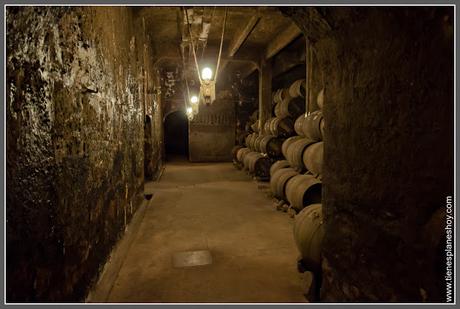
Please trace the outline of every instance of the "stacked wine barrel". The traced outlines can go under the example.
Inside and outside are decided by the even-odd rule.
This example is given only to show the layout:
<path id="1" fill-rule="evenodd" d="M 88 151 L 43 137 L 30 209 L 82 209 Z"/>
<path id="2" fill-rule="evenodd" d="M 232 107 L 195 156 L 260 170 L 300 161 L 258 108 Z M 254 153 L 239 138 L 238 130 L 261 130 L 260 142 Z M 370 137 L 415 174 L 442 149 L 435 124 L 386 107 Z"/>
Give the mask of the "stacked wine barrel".
<path id="1" fill-rule="evenodd" d="M 313 281 L 317 283 L 321 281 L 322 274 L 321 269 L 321 257 L 322 243 L 325 233 L 321 200 L 322 184 L 321 185 L 324 144 L 323 140 L 324 132 L 324 120 L 321 109 L 311 113 L 302 115 L 297 118 L 294 126 L 297 136 L 292 137 L 283 144 L 282 149 L 291 167 L 297 174 L 293 176 L 286 182 L 285 189 L 285 200 L 290 204 L 290 208 L 296 213 L 294 227 L 294 238 L 301 257 L 298 261 L 299 270 L 312 272 L 315 279 Z M 319 299 L 320 291 L 320 284 L 314 284 L 314 298 Z M 322 103 L 317 105 L 322 107 Z"/>
<path id="2" fill-rule="evenodd" d="M 284 201 L 284 206 L 280 209 L 291 209 L 292 214 L 299 213 L 303 209 L 309 205 L 321 203 L 323 151 L 324 121 L 321 109 L 308 114 L 305 113 L 298 116 L 295 121 L 294 128 L 296 135 L 290 137 L 285 140 L 282 145 L 281 150 L 284 160 L 277 161 L 272 167 L 271 172 L 270 186 L 273 196 L 281 201 Z M 295 83 L 291 86 L 292 94 L 297 93 L 293 90 Z M 296 92 L 301 95 L 301 91 Z"/>
<path id="3" fill-rule="evenodd" d="M 257 132 L 258 128 L 257 126 L 258 122 L 258 117 L 259 111 L 257 108 L 251 115 L 246 123 L 245 128 L 245 129 L 248 134 L 253 132 Z"/>
<path id="4" fill-rule="evenodd" d="M 308 115 L 302 115 L 298 117 L 295 123 L 295 130 L 298 135 L 287 138 L 282 145 L 281 150 L 285 159 L 274 164 L 271 176 L 271 188 L 273 195 L 277 198 L 286 202 L 295 213 L 299 212 L 305 207 L 309 205 L 321 202 L 321 181 L 323 158 L 323 149 L 324 145 L 322 138 L 324 131 L 324 121 L 321 111 L 316 111 Z"/>
<path id="5" fill-rule="evenodd" d="M 312 204 L 305 208 L 295 217 L 294 230 L 294 238 L 303 261 L 302 266 L 307 270 L 315 272 L 320 272 L 321 268 L 321 248 L 322 242 L 325 232 L 323 223 L 322 204 Z"/>
<path id="6" fill-rule="evenodd" d="M 276 90 L 273 94 L 272 107 L 272 116 L 260 128 L 255 121 L 246 125 L 247 133 L 244 137 L 244 143 L 241 143 L 233 148 L 233 160 L 236 167 L 245 171 L 263 181 L 269 181 L 273 163 L 274 163 L 284 158 L 282 148 L 286 139 L 296 134 L 294 127 L 295 121 L 299 116 L 305 114 L 305 80 L 301 79 L 296 81 L 289 87 Z M 255 114 L 251 119 L 255 120 Z"/>
<path id="7" fill-rule="evenodd" d="M 322 242 L 325 232 L 323 224 L 322 207 L 322 185 L 321 181 L 322 175 L 323 153 L 324 120 L 321 109 L 313 112 L 296 115 L 294 126 L 295 133 L 286 138 L 281 147 L 281 152 L 284 159 L 276 161 L 270 169 L 270 188 L 274 197 L 280 200 L 276 205 L 283 205 L 277 209 L 285 209 L 295 218 L 294 229 L 294 238 L 301 257 L 299 264 L 305 270 L 312 271 L 317 282 L 321 276 L 321 254 Z M 296 112 L 295 107 L 279 106 L 275 113 L 282 114 L 290 113 L 295 116 Z M 293 91 L 297 89 L 303 90 L 295 82 L 290 89 L 290 96 L 297 95 L 302 98 L 302 91 Z M 278 96 L 284 101 L 283 92 L 279 91 Z M 302 102 L 305 102 L 304 93 Z M 322 107 L 322 103 L 317 105 Z"/>
<path id="8" fill-rule="evenodd" d="M 313 272 L 316 281 L 321 281 L 321 255 L 322 242 L 325 232 L 323 224 L 322 203 L 321 205 L 322 189 L 323 141 L 325 122 L 322 114 L 323 90 L 318 96 L 318 105 L 320 109 L 306 114 L 305 107 L 305 80 L 297 80 L 289 88 L 279 89 L 273 93 L 273 100 L 272 117 L 265 122 L 262 127 L 258 127 L 256 121 L 245 127 L 250 128 L 244 136 L 244 142 L 234 148 L 233 153 L 234 162 L 237 167 L 245 170 L 249 173 L 262 179 L 269 179 L 272 195 L 277 201 L 277 209 L 288 211 L 291 217 L 295 217 L 294 228 L 294 238 L 301 257 L 298 261 L 299 270 Z"/>

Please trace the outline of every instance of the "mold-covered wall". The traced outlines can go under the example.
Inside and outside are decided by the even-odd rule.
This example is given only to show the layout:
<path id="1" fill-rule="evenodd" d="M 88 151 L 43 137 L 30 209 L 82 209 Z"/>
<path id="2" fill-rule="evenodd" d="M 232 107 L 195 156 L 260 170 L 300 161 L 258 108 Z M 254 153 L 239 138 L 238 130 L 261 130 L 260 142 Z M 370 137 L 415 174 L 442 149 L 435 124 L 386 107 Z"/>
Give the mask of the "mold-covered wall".
<path id="1" fill-rule="evenodd" d="M 90 283 L 94 281 L 110 251 L 139 205 L 142 198 L 144 167 L 144 123 L 147 113 L 154 123 L 158 117 L 152 89 L 154 73 L 149 68 L 150 44 L 141 18 L 137 18 L 131 8 L 115 7 L 8 7 L 7 12 L 7 193 L 7 301 L 75 301 L 82 300 Z M 152 169 L 157 168 L 159 149 L 158 135 L 154 131 L 150 157 L 155 163 Z"/>
<path id="2" fill-rule="evenodd" d="M 143 34 L 144 36 L 143 43 L 143 58 L 144 64 L 142 69 L 144 73 L 143 77 L 144 96 L 143 100 L 145 107 L 144 134 L 144 176 L 146 181 L 155 180 L 159 175 L 163 161 L 163 152 L 164 146 L 163 139 L 163 108 L 164 102 L 161 95 L 161 86 L 159 78 L 160 74 L 158 69 L 154 67 L 152 53 L 152 44 L 154 44 L 145 28 L 145 24 L 142 19 Z M 140 20 L 136 18 L 136 24 L 140 24 Z M 136 32 L 137 36 L 140 33 Z"/>
<path id="3" fill-rule="evenodd" d="M 282 10 L 292 18 L 309 38 L 314 52 L 312 89 L 314 102 L 319 91 L 324 87 L 324 117 L 326 122 L 324 142 L 323 193 L 326 233 L 323 251 L 323 285 L 321 291 L 322 301 L 445 301 L 445 258 L 442 251 L 436 252 L 436 248 L 443 250 L 443 223 L 435 228 L 428 223 L 436 210 L 446 208 L 446 197 L 453 193 L 453 7 L 419 7 L 287 8 Z"/>

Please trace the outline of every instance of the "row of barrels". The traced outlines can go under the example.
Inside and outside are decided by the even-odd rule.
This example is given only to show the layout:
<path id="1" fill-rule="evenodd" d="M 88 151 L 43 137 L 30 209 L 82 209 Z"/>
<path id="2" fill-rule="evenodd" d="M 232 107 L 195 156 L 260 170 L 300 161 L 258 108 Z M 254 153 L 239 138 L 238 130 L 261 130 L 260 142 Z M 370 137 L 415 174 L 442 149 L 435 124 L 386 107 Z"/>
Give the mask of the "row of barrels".
<path id="1" fill-rule="evenodd" d="M 324 145 L 323 141 L 324 131 L 324 120 L 321 111 L 316 111 L 310 114 L 301 115 L 296 119 L 294 127 L 295 131 L 298 135 L 287 138 L 282 145 L 282 154 L 287 159 L 275 162 L 272 166 L 270 172 L 270 188 L 274 196 L 280 200 L 287 202 L 296 213 L 294 225 L 294 238 L 301 257 L 300 263 L 305 270 L 312 271 L 316 278 L 321 272 L 321 249 L 325 231 L 323 223 L 322 201 L 322 184 L 320 179 L 322 172 Z"/>
<path id="2" fill-rule="evenodd" d="M 281 160 L 276 162 L 271 166 L 270 173 L 270 188 L 274 196 L 280 200 L 288 203 L 292 209 L 296 212 L 293 232 L 295 242 L 301 257 L 300 264 L 303 269 L 313 272 L 315 278 L 321 271 L 321 255 L 322 241 L 324 237 L 325 231 L 323 223 L 322 204 L 322 182 L 308 171 L 305 173 L 299 173 L 297 169 L 292 168 L 289 160 Z M 311 145 L 317 145 L 323 142 L 318 142 Z"/>
<path id="3" fill-rule="evenodd" d="M 296 134 L 294 127 L 295 121 L 290 117 L 270 117 L 265 123 L 263 128 L 266 134 L 270 134 L 279 137 L 288 137 Z M 249 126 L 251 128 L 246 130 L 247 133 L 251 132 L 260 133 L 258 125 L 258 121 Z"/>
<path id="4" fill-rule="evenodd" d="M 246 132 L 252 131 L 256 133 L 245 135 L 243 144 L 243 134 L 239 139 L 240 146 L 236 146 L 233 150 L 233 156 L 235 164 L 240 167 L 257 176 L 264 175 L 269 176 L 269 172 L 266 168 L 267 164 L 262 162 L 274 162 L 270 158 L 277 159 L 283 156 L 282 146 L 285 141 L 284 139 L 290 137 L 296 133 L 294 120 L 300 115 L 305 112 L 305 100 L 306 92 L 304 79 L 298 79 L 287 88 L 279 89 L 273 93 L 274 111 L 275 117 L 271 118 L 263 124 L 263 131 L 267 134 L 263 135 L 258 133 L 260 128 L 257 125 L 257 112 L 254 112 L 250 119 L 251 126 L 247 128 Z"/>
<path id="5" fill-rule="evenodd" d="M 324 133 L 324 120 L 321 111 L 317 111 L 305 116 L 300 116 L 296 121 L 296 131 L 299 135 L 290 137 L 283 142 L 281 151 L 283 155 L 287 160 L 292 168 L 299 172 L 304 172 L 308 170 L 313 175 L 322 175 L 322 167 L 324 143 L 322 142 Z"/>
<path id="6" fill-rule="evenodd" d="M 310 196 L 315 193 L 305 192 L 305 198 L 302 210 L 295 216 L 294 229 L 293 231 L 295 242 L 301 257 L 300 263 L 303 269 L 313 272 L 317 281 L 321 274 L 321 257 L 322 243 L 325 233 L 321 200 L 321 195 L 319 198 Z M 324 145 L 323 139 L 324 135 L 324 120 L 321 110 L 312 113 L 306 116 L 300 116 L 295 123 L 295 130 L 298 135 L 293 143 L 293 147 L 287 150 L 288 157 L 294 166 L 301 170 L 306 169 L 311 174 L 321 177 L 322 172 Z M 287 189 L 286 195 L 291 194 Z M 298 199 L 295 203 L 301 202 Z M 319 291 L 316 296 L 319 297 Z M 304 166 L 300 163 L 301 160 Z"/>
<path id="7" fill-rule="evenodd" d="M 292 136 L 295 133 L 294 128 L 294 121 L 297 117 L 305 112 L 305 79 L 296 80 L 290 87 L 276 90 L 273 94 L 272 106 L 273 106 L 272 114 L 275 116 L 271 118 L 264 124 L 264 131 L 275 136 L 286 137 Z M 259 133 L 262 128 L 259 127 L 258 116 L 258 110 L 255 110 L 246 124 L 245 128 L 246 132 L 254 132 Z"/>
<path id="8" fill-rule="evenodd" d="M 321 141 L 317 142 L 305 137 L 295 136 L 285 140 L 281 146 L 281 150 L 283 155 L 292 168 L 299 172 L 304 172 L 308 171 L 315 176 L 322 176 L 322 168 L 324 148 L 324 143 Z"/>
<path id="9" fill-rule="evenodd" d="M 303 266 L 311 271 L 319 272 L 321 267 L 321 244 L 324 234 L 321 200 L 322 190 L 321 176 L 322 172 L 323 151 L 324 121 L 321 110 L 305 115 L 305 83 L 302 79 L 295 82 L 288 88 L 277 90 L 273 96 L 274 107 L 273 112 L 274 116 L 265 123 L 263 129 L 266 135 L 259 134 L 256 122 L 252 126 L 252 131 L 257 133 L 247 134 L 240 146 L 234 146 L 233 155 L 235 164 L 254 176 L 270 179 L 270 189 L 276 198 L 289 204 L 296 213 L 294 227 L 294 238 L 302 258 Z"/>
<path id="10" fill-rule="evenodd" d="M 256 152 L 262 153 L 267 155 L 272 158 L 280 158 L 282 154 L 281 150 L 284 139 L 273 135 L 260 135 L 253 133 L 246 136 L 245 143 L 248 148 Z"/>
<path id="11" fill-rule="evenodd" d="M 244 143 L 246 147 L 238 146 L 234 147 L 234 162 L 254 176 L 264 177 L 269 176 L 270 180 L 270 188 L 274 197 L 289 204 L 291 209 L 295 210 L 294 235 L 295 242 L 302 258 L 302 266 L 315 273 L 319 273 L 321 268 L 321 245 L 324 234 L 321 200 L 322 190 L 321 176 L 322 172 L 323 152 L 324 120 L 321 111 L 316 111 L 310 114 L 305 114 L 305 80 L 297 80 L 289 88 L 279 89 L 273 95 L 273 112 L 274 116 L 265 123 L 263 129 L 267 135 L 258 134 L 258 128 L 255 124 L 251 127 L 255 133 L 245 136 Z"/>
<path id="12" fill-rule="evenodd" d="M 305 98 L 306 94 L 306 88 L 305 79 L 299 79 L 292 83 L 289 88 L 281 88 L 277 90 L 273 93 L 273 102 L 278 103 L 289 97 L 293 98 L 300 97 Z"/>
<path id="13" fill-rule="evenodd" d="M 272 160 L 268 155 L 260 153 L 262 152 L 255 151 L 249 148 L 238 145 L 233 148 L 232 153 L 234 163 L 238 168 L 248 172 L 249 174 L 259 178 L 262 180 L 268 180 L 270 168 L 273 162 L 273 158 Z"/>
<path id="14" fill-rule="evenodd" d="M 292 83 L 290 87 L 286 88 L 279 89 L 273 93 L 273 114 L 278 118 L 282 119 L 288 117 L 292 119 L 296 119 L 301 114 L 305 113 L 305 100 L 306 92 L 305 79 L 300 79 Z"/>
<path id="15" fill-rule="evenodd" d="M 294 124 L 294 129 L 298 136 L 306 137 L 312 140 L 317 141 L 323 140 L 324 132 L 324 128 L 325 124 L 322 112 L 323 111 L 319 110 L 309 114 L 305 113 L 297 118 Z"/>
<path id="16" fill-rule="evenodd" d="M 292 118 L 288 117 L 272 117 L 265 122 L 264 127 L 264 131 L 269 134 L 279 137 L 289 137 L 295 134 L 294 124 L 295 124 Z"/>
<path id="17" fill-rule="evenodd" d="M 307 205 L 321 202 L 322 185 L 320 180 L 309 172 L 305 173 L 299 173 L 296 169 L 292 168 L 287 160 L 280 160 L 273 164 L 270 169 L 270 188 L 273 194 L 273 196 L 290 204 L 291 207 L 297 212 L 299 212 Z"/>
<path id="18" fill-rule="evenodd" d="M 247 143 L 252 147 L 235 146 L 232 151 L 234 163 L 242 169 L 257 177 L 264 178 L 270 178 L 270 184 L 273 195 L 277 198 L 288 202 L 296 211 L 300 211 L 304 205 L 308 204 L 312 200 L 305 194 L 309 187 L 321 182 L 318 179 L 322 172 L 323 142 L 313 142 L 309 139 L 300 137 L 300 139 L 293 142 L 292 138 L 285 140 L 281 145 L 279 139 L 269 136 L 254 138 L 260 142 L 251 142 Z M 281 160 L 274 162 L 280 148 L 282 153 L 286 153 L 287 160 Z M 304 174 L 305 177 L 298 177 L 296 182 L 293 182 L 288 188 L 287 183 L 291 177 Z M 317 196 L 311 196 L 316 200 Z"/>

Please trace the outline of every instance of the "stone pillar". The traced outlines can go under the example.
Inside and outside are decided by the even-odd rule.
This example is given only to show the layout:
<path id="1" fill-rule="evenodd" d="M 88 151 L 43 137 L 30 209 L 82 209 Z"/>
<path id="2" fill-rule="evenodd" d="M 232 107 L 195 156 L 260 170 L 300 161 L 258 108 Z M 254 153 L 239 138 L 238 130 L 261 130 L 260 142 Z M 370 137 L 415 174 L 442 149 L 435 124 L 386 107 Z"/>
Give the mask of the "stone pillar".
<path id="1" fill-rule="evenodd" d="M 293 18 L 309 38 L 313 55 L 313 72 L 310 76 L 310 92 L 326 87 L 323 111 L 325 122 L 325 140 L 323 174 L 323 209 L 326 234 L 323 244 L 323 279 L 321 289 L 321 302 L 382 302 L 446 302 L 446 258 L 445 247 L 446 199 L 453 194 L 453 135 L 454 77 L 453 73 L 454 15 L 453 8 L 444 7 L 416 8 L 328 8 L 319 12 L 314 8 L 285 8 L 284 12 Z"/>
<path id="2" fill-rule="evenodd" d="M 318 109 L 315 94 L 317 90 L 318 84 L 320 84 L 320 82 L 317 75 L 315 78 L 318 68 L 314 71 L 315 60 L 314 59 L 314 47 L 311 41 L 306 36 L 306 51 L 305 55 L 306 59 L 306 73 L 305 77 L 306 87 L 306 93 L 305 97 L 306 103 L 306 107 L 305 112 L 308 114 Z"/>
<path id="3" fill-rule="evenodd" d="M 260 63 L 259 76 L 259 132 L 262 134 L 266 134 L 264 127 L 265 122 L 270 118 L 271 114 L 272 87 L 272 63 L 271 59 L 267 60 L 263 59 Z"/>
<path id="4" fill-rule="evenodd" d="M 310 55 L 311 54 L 310 49 L 310 43 L 308 37 L 305 37 L 305 43 L 306 41 L 305 50 L 305 83 L 306 87 L 305 96 L 305 110 L 306 114 L 308 114 L 310 110 L 310 102 L 311 85 L 310 81 L 311 67 L 312 63 Z"/>

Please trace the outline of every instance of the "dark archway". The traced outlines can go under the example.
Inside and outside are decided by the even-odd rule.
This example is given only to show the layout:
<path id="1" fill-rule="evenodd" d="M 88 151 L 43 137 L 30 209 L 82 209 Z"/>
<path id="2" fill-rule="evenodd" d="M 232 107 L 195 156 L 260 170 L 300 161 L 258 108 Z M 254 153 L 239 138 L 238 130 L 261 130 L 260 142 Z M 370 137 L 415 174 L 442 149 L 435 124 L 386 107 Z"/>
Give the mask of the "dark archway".
<path id="1" fill-rule="evenodd" d="M 184 159 L 188 160 L 189 149 L 188 122 L 187 116 L 184 112 L 180 110 L 180 111 L 171 112 L 165 117 L 164 124 L 164 138 L 165 146 L 166 160 L 169 161 L 176 159 Z"/>

